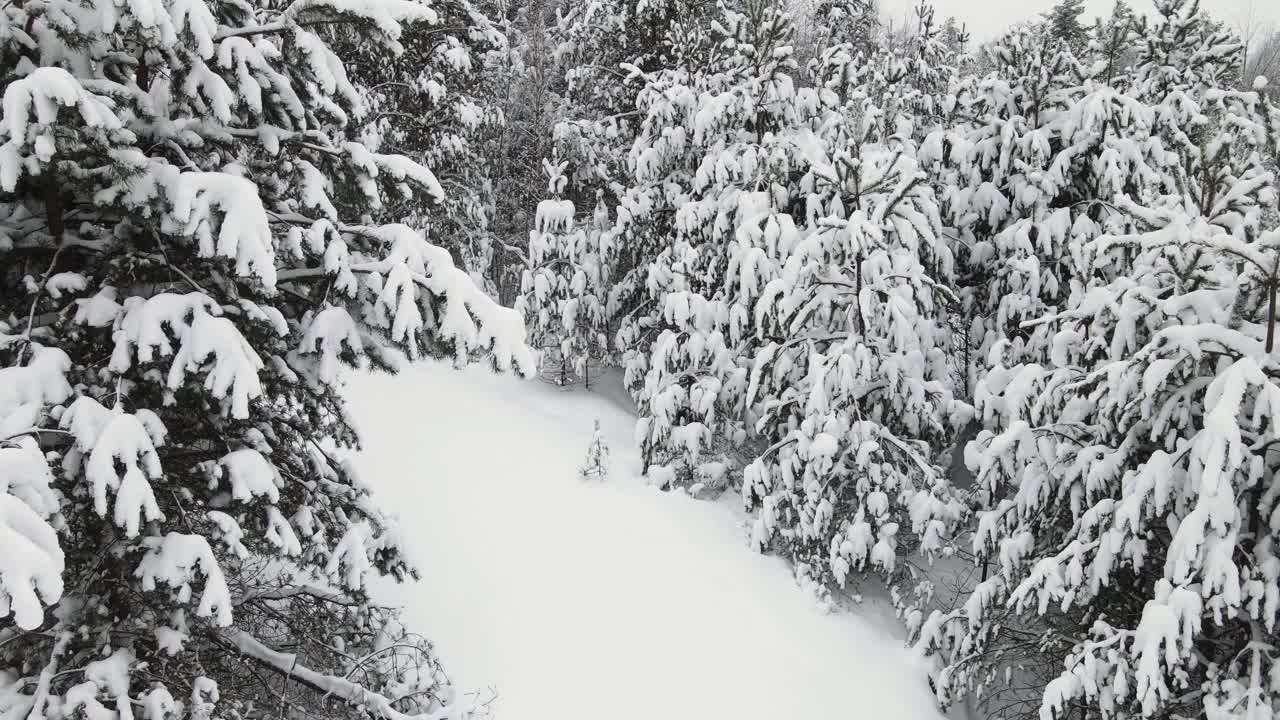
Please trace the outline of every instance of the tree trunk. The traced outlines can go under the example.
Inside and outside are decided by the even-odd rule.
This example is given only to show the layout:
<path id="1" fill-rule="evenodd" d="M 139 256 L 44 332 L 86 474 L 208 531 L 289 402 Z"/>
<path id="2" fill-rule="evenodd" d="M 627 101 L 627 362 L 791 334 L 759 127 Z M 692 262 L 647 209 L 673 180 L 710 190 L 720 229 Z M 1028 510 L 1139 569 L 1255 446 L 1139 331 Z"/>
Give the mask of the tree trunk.
<path id="1" fill-rule="evenodd" d="M 1267 330 L 1265 350 L 1269 355 L 1274 350 L 1277 301 L 1276 295 L 1277 285 L 1277 277 L 1280 272 L 1280 254 L 1273 263 L 1273 270 L 1267 286 L 1268 290 L 1268 307 Z"/>
<path id="2" fill-rule="evenodd" d="M 60 245 L 62 235 L 65 229 L 65 225 L 61 194 L 60 194 L 57 180 L 51 167 L 43 181 L 43 199 L 45 207 L 46 220 L 49 231 L 55 242 L 55 246 Z"/>
<path id="3" fill-rule="evenodd" d="M 862 273 L 861 274 L 862 260 L 862 256 L 860 252 L 856 257 L 855 266 L 855 280 L 856 298 L 855 305 L 857 313 L 857 317 L 858 331 L 860 335 L 865 334 L 864 318 L 863 314 L 864 310 L 861 305 Z"/>

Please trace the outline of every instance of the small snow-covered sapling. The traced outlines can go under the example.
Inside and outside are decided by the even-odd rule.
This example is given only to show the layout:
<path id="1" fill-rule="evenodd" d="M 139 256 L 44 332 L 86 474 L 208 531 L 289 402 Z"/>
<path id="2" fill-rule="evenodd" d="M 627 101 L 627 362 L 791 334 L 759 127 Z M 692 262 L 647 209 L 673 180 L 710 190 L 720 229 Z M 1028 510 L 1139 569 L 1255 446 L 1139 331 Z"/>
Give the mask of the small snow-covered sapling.
<path id="1" fill-rule="evenodd" d="M 594 424 L 593 438 L 588 448 L 584 463 L 579 472 L 580 478 L 584 480 L 591 480 L 604 481 L 608 478 L 609 450 L 602 433 L 599 420 L 596 420 Z"/>

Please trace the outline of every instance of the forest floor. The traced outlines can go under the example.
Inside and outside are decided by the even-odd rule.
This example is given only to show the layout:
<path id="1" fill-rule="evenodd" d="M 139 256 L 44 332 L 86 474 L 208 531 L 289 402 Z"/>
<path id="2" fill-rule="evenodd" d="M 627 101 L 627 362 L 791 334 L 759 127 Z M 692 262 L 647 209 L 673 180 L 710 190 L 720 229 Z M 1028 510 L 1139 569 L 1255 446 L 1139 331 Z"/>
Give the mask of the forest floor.
<path id="1" fill-rule="evenodd" d="M 832 720 L 839 718 L 935 720 L 940 717 L 916 660 L 874 612 L 825 613 L 797 586 L 783 560 L 749 552 L 736 496 L 710 502 L 658 491 L 639 478 L 631 412 L 617 392 L 590 393 L 493 374 L 479 367 L 456 371 L 444 365 L 423 365 L 396 376 L 354 377 L 347 394 L 367 446 L 356 460 L 380 505 L 399 516 L 405 543 L 423 575 L 417 584 L 376 588 L 384 597 L 406 607 L 407 625 L 434 640 L 452 679 L 464 691 L 497 692 L 492 708 L 498 720 Z M 605 482 L 582 481 L 577 475 L 597 418 L 611 447 L 612 472 Z"/>

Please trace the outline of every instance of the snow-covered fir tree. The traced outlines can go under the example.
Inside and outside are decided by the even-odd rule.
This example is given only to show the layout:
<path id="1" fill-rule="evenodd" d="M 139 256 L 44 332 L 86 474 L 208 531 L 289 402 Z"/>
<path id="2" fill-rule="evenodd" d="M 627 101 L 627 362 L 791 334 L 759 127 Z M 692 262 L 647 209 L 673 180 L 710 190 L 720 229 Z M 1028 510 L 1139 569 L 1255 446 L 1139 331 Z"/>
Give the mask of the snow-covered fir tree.
<path id="1" fill-rule="evenodd" d="M 1091 212 L 1079 219 L 1070 252 L 1070 293 L 1063 306 L 1023 324 L 1048 340 L 1043 357 L 1019 361 L 997 344 L 977 402 L 988 427 L 968 449 L 968 463 L 987 499 L 973 534 L 973 551 L 989 569 L 960 608 L 932 615 L 922 628 L 921 643 L 943 659 L 934 684 L 944 703 L 968 693 L 998 698 L 993 710 L 1031 716 L 1269 718 L 1280 704 L 1280 671 L 1266 638 L 1274 637 L 1280 587 L 1275 553 L 1276 517 L 1274 384 L 1268 367 L 1273 363 L 1277 250 L 1275 178 L 1262 167 L 1276 153 L 1280 115 L 1256 93 L 1225 89 L 1240 58 L 1235 42 L 1190 1 L 1164 0 L 1148 28 L 1125 96 L 1096 88 L 1064 115 L 1064 128 L 1088 128 L 1064 152 L 1093 170 L 1076 174 Z"/>
<path id="2" fill-rule="evenodd" d="M 367 220 L 407 193 L 437 204 L 444 193 L 430 169 L 403 156 L 372 149 L 354 135 L 366 106 L 333 46 L 396 54 L 407 22 L 437 25 L 444 18 L 430 4 L 395 0 L 354 3 L 303 0 L 277 5 L 170 0 L 95 5 L 55 0 L 6 3 L 0 10 L 0 303 L 0 662 L 0 715 L 7 717 L 245 717 L 260 714 L 332 717 L 461 717 L 466 713 L 426 640 L 410 633 L 366 594 L 372 573 L 404 578 L 416 572 L 400 552 L 395 522 L 381 513 L 344 455 L 358 440 L 337 390 L 343 365 L 396 369 L 406 359 L 439 354 L 461 362 L 483 353 L 500 369 L 533 370 L 519 315 L 496 305 L 419 228 Z"/>
<path id="3" fill-rule="evenodd" d="M 915 24 L 913 33 L 900 45 L 874 45 L 863 47 L 848 41 L 831 46 L 817 70 L 826 88 L 836 91 L 845 104 L 844 113 L 858 119 L 863 141 L 883 143 L 896 136 L 919 140 L 944 125 L 953 105 L 949 92 L 954 84 L 961 58 L 953 45 L 949 44 L 932 6 L 925 1 L 914 7 Z M 858 62 L 850 62 L 856 56 L 862 59 Z"/>
<path id="4" fill-rule="evenodd" d="M 602 276 L 601 241 L 607 222 L 607 212 L 601 203 L 586 226 L 577 222 L 574 203 L 563 196 L 566 189 L 565 162 L 543 161 L 550 197 L 537 206 L 534 228 L 529 235 L 529 265 L 523 275 L 520 305 L 528 321 L 533 345 L 550 351 L 542 356 L 542 370 L 551 374 L 560 385 L 575 377 L 582 378 L 589 387 L 589 368 L 592 361 L 603 356 L 609 347 L 604 326 L 605 319 Z"/>
<path id="5" fill-rule="evenodd" d="M 823 43 L 827 48 L 844 43 L 855 48 L 868 50 L 876 46 L 880 21 L 878 14 L 880 9 L 876 0 L 818 0 L 813 12 L 816 24 L 827 32 Z"/>

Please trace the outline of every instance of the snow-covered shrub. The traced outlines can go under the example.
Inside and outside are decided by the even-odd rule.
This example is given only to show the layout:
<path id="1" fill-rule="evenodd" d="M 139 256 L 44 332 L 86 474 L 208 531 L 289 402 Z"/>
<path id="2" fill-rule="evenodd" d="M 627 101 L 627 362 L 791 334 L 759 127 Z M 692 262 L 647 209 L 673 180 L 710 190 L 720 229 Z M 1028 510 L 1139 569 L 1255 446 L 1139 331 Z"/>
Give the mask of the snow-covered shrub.
<path id="1" fill-rule="evenodd" d="M 426 641 L 409 634 L 365 592 L 371 572 L 404 578 L 415 572 L 399 550 L 395 523 L 381 513 L 342 453 L 358 442 L 337 390 L 342 365 L 396 368 L 407 358 L 444 354 L 460 362 L 482 354 L 502 369 L 532 370 L 519 315 L 497 306 L 415 227 L 368 224 L 361 208 L 379 209 L 396 193 L 416 192 L 424 203 L 440 201 L 442 189 L 429 169 L 400 155 L 377 152 L 346 133 L 365 108 L 327 36 L 397 52 L 403 22 L 438 23 L 432 5 L 400 0 L 354 3 L 302 0 L 277 6 L 180 0 L 95 5 L 55 0 L 0 6 L 0 398 L 0 713 L 6 717 L 237 717 L 262 712 L 281 715 L 458 717 L 463 711 Z"/>

